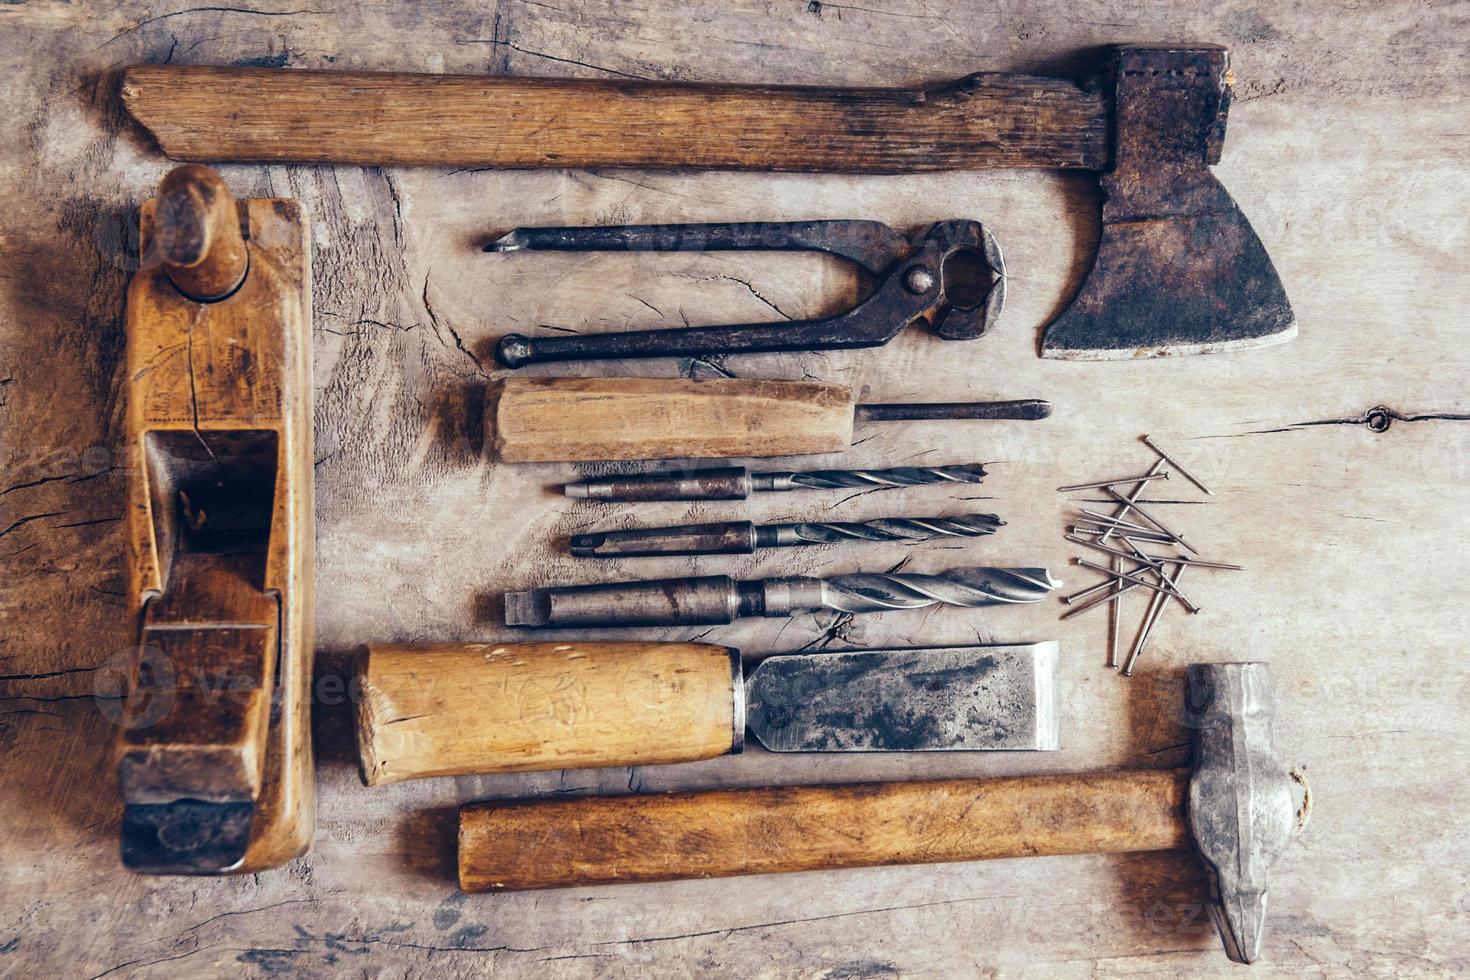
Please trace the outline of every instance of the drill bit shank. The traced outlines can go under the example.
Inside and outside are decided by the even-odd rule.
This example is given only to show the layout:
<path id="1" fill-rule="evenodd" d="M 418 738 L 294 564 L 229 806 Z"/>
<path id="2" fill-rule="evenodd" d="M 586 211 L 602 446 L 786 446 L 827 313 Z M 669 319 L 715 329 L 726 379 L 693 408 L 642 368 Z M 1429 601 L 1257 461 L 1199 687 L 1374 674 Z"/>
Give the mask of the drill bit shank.
<path id="1" fill-rule="evenodd" d="M 769 492 L 805 489 L 858 489 L 902 487 L 937 484 L 977 484 L 985 478 L 986 471 L 980 463 L 933 467 L 905 467 L 875 470 L 822 470 L 803 472 L 784 471 L 752 473 L 745 467 L 710 468 L 684 472 L 609 477 L 568 484 L 563 488 L 567 497 L 618 501 L 746 499 L 752 492 Z"/>
<path id="2" fill-rule="evenodd" d="M 862 613 L 921 608 L 937 604 L 971 607 L 1039 601 L 1059 585 L 1044 568 L 965 567 L 938 574 L 890 573 L 857 573 L 823 579 L 799 576 L 743 581 L 717 576 L 539 589 L 505 595 L 505 613 L 507 626 L 554 627 L 719 625 L 747 616 L 779 617 L 816 610 Z"/>
<path id="3" fill-rule="evenodd" d="M 987 513 L 938 518 L 883 518 L 862 522 L 791 523 L 763 525 L 742 521 L 589 533 L 571 537 L 570 552 L 576 557 L 621 557 L 663 555 L 722 554 L 749 554 L 760 548 L 783 547 L 863 541 L 916 542 L 946 537 L 976 537 L 994 533 L 1004 522 Z"/>

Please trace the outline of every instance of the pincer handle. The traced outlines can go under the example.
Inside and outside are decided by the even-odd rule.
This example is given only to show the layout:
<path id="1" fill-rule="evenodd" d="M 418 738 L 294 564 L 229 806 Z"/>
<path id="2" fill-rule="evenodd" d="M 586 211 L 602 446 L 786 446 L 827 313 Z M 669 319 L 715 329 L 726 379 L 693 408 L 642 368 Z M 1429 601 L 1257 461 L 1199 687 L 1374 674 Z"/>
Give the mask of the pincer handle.
<path id="1" fill-rule="evenodd" d="M 503 366 L 514 369 L 535 363 L 560 361 L 658 357 L 673 356 L 702 357 L 716 354 L 810 349 L 814 346 L 812 335 L 801 332 L 808 324 L 804 321 L 779 322 L 630 331 L 581 336 L 533 338 L 518 334 L 505 335 L 496 346 L 496 358 Z"/>

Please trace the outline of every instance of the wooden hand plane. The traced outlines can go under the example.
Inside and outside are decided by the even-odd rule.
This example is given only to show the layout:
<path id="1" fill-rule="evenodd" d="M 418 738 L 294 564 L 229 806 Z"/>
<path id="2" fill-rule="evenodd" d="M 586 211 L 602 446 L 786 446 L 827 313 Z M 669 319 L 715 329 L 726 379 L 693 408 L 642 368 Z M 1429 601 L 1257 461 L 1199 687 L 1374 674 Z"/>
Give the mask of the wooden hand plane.
<path id="1" fill-rule="evenodd" d="M 126 300 L 129 606 L 138 630 L 119 736 L 118 777 L 124 804 L 121 857 L 132 871 L 159 874 L 214 874 L 257 871 L 280 865 L 308 849 L 314 830 L 315 798 L 309 720 L 314 631 L 313 562 L 314 547 L 309 252 L 307 228 L 297 201 L 233 199 L 219 175 L 204 166 L 182 166 L 170 172 L 141 212 L 141 263 Z"/>

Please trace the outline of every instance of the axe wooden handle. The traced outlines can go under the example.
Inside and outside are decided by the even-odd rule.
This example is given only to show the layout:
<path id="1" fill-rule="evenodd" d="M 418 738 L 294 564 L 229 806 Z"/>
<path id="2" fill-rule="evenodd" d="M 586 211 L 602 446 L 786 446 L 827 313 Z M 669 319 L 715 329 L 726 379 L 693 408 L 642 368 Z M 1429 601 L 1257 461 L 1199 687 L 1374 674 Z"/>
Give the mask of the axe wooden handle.
<path id="1" fill-rule="evenodd" d="M 985 73 L 931 89 L 869 89 L 683 84 L 621 80 L 585 80 L 144 65 L 127 70 L 122 92 L 127 109 L 156 137 L 166 155 L 183 160 L 510 167 L 634 167 L 880 173 L 1007 167 L 1102 169 L 1108 160 L 1109 93 L 1086 90 L 1068 80 Z"/>
<path id="2" fill-rule="evenodd" d="M 1188 770 L 1171 770 L 1032 777 L 732 790 L 698 793 L 473 804 L 460 810 L 459 887 L 468 892 L 528 889 L 1054 854 L 1164 850 L 1189 846 L 1183 814 Z"/>
<path id="3" fill-rule="evenodd" d="M 738 710 L 744 691 L 738 651 L 708 644 L 617 642 L 550 642 L 510 644 L 371 645 L 360 651 L 357 670 L 359 751 L 364 782 L 371 786 L 415 777 L 669 763 L 713 758 L 738 748 L 744 736 L 744 712 Z"/>
<path id="4" fill-rule="evenodd" d="M 661 379 L 545 379 L 510 378 L 502 382 L 495 401 L 493 443 L 497 459 L 509 462 L 755 457 L 840 451 L 852 442 L 854 407 L 847 388 L 830 384 L 724 379 L 701 381 Z"/>

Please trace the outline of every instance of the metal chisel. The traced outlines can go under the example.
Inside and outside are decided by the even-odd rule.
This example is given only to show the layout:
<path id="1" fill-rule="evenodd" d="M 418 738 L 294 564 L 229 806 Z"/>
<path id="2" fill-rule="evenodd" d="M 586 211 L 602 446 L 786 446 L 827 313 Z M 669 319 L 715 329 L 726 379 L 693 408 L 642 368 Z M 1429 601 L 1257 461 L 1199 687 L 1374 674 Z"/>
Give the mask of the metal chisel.
<path id="1" fill-rule="evenodd" d="M 363 779 L 371 786 L 416 777 L 670 763 L 705 759 L 741 751 L 747 732 L 771 752 L 807 752 L 994 750 L 1053 750 L 1059 747 L 1056 683 L 1057 643 L 875 650 L 770 656 L 745 672 L 739 651 L 709 644 L 572 642 L 568 643 L 381 645 L 366 647 L 358 659 L 359 743 Z"/>

